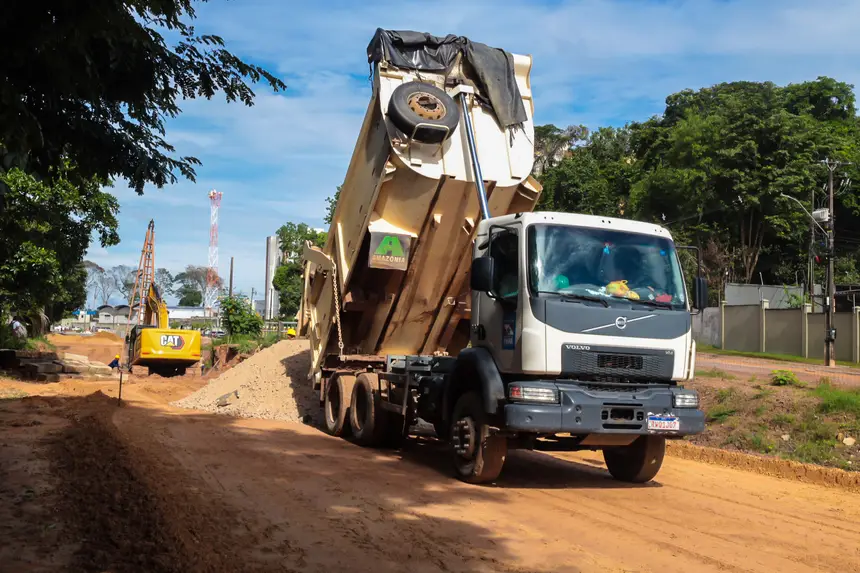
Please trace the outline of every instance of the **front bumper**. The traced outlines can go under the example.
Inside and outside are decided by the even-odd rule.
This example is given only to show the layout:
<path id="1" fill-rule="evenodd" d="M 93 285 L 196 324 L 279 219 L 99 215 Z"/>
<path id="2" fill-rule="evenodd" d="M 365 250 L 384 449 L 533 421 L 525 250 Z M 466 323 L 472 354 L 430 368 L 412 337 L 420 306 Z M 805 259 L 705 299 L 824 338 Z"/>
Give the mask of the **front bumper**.
<path id="1" fill-rule="evenodd" d="M 682 389 L 671 387 L 642 389 L 633 392 L 604 389 L 597 390 L 578 385 L 552 382 L 540 382 L 540 386 L 557 388 L 560 400 L 557 404 L 527 403 L 507 403 L 504 408 L 505 430 L 534 433 L 610 434 L 662 435 L 668 437 L 677 437 L 702 433 L 705 426 L 704 412 L 695 408 L 674 408 L 673 396 Z M 655 416 L 665 418 L 677 418 L 679 426 L 677 430 L 649 429 L 648 419 Z M 533 381 L 523 384 L 534 385 Z"/>

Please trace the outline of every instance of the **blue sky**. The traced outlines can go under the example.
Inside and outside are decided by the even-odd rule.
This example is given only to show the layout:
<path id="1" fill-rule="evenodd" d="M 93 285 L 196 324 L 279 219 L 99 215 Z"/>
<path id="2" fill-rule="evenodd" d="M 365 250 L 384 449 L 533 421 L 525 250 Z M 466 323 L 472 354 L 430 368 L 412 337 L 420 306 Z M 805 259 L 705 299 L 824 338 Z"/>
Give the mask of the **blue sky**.
<path id="1" fill-rule="evenodd" d="M 105 250 L 93 244 L 87 257 L 105 267 L 120 264 L 136 266 L 147 223 L 156 219 L 156 265 L 177 272 L 187 264 L 207 264 L 209 213 L 207 194 L 212 187 L 223 193 L 220 220 L 220 272 L 226 277 L 231 256 L 235 257 L 235 287 L 247 294 L 264 286 L 265 238 L 289 220 L 321 228 L 326 199 L 343 180 L 370 94 L 365 49 L 376 28 L 411 29 L 441 35 L 453 33 L 534 58 L 532 78 L 536 123 L 584 124 L 592 128 L 643 119 L 661 112 L 667 94 L 735 80 L 798 82 L 826 75 L 857 85 L 860 78 L 860 2 L 849 0 L 814 2 L 798 0 L 661 0 L 591 1 L 531 0 L 392 2 L 321 1 L 300 3 L 275 0 L 213 0 L 198 6 L 197 31 L 222 35 L 229 49 L 244 59 L 263 65 L 287 82 L 288 90 L 276 95 L 258 85 L 256 105 L 250 108 L 218 99 L 181 102 L 183 114 L 168 124 L 167 139 L 182 153 L 202 159 L 196 184 L 186 181 L 138 196 L 120 183 L 110 191 L 120 199 L 120 245 Z"/>

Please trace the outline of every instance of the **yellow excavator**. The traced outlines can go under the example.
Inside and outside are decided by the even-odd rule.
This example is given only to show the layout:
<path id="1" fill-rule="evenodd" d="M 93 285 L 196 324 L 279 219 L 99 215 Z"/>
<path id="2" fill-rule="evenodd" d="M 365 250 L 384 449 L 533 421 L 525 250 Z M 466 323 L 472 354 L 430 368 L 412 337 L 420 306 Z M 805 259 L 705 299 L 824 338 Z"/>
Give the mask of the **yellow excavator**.
<path id="1" fill-rule="evenodd" d="M 132 316 L 136 316 L 136 322 L 127 333 L 125 338 L 127 362 L 130 371 L 137 372 L 144 368 L 148 369 L 148 375 L 157 374 L 165 377 L 186 375 L 188 368 L 195 366 L 201 360 L 201 336 L 198 330 L 170 329 L 168 309 L 154 281 L 154 221 L 150 221 L 146 236 L 135 283 L 129 303 L 130 310 L 129 326 L 132 322 Z"/>

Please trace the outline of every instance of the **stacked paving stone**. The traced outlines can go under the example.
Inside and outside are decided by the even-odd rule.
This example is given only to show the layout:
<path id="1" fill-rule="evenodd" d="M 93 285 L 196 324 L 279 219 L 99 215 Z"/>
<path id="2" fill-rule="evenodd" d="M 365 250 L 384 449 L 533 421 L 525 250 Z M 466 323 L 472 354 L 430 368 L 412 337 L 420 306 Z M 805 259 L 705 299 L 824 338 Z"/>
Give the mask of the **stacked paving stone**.
<path id="1" fill-rule="evenodd" d="M 16 350 L 0 350 L 0 369 L 8 375 L 16 376 L 22 379 L 40 382 L 57 382 L 64 378 L 93 379 L 112 379 L 113 375 L 110 367 L 103 363 L 89 360 L 86 356 L 69 353 L 64 353 L 61 359 L 56 352 L 25 351 Z"/>

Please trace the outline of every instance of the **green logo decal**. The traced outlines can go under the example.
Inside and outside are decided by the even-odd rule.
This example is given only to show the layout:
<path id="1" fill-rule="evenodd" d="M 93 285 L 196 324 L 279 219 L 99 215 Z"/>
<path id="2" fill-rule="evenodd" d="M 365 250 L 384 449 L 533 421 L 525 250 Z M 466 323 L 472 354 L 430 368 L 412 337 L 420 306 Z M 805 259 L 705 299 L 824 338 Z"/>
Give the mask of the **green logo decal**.
<path id="1" fill-rule="evenodd" d="M 397 236 L 385 235 L 376 249 L 374 254 L 378 256 L 382 256 L 403 257 L 404 255 L 402 244 Z"/>
<path id="2" fill-rule="evenodd" d="M 368 265 L 372 268 L 376 268 L 400 270 L 406 270 L 410 254 L 411 236 L 393 233 L 377 233 L 371 232 L 370 247 L 371 256 L 369 258 Z"/>

